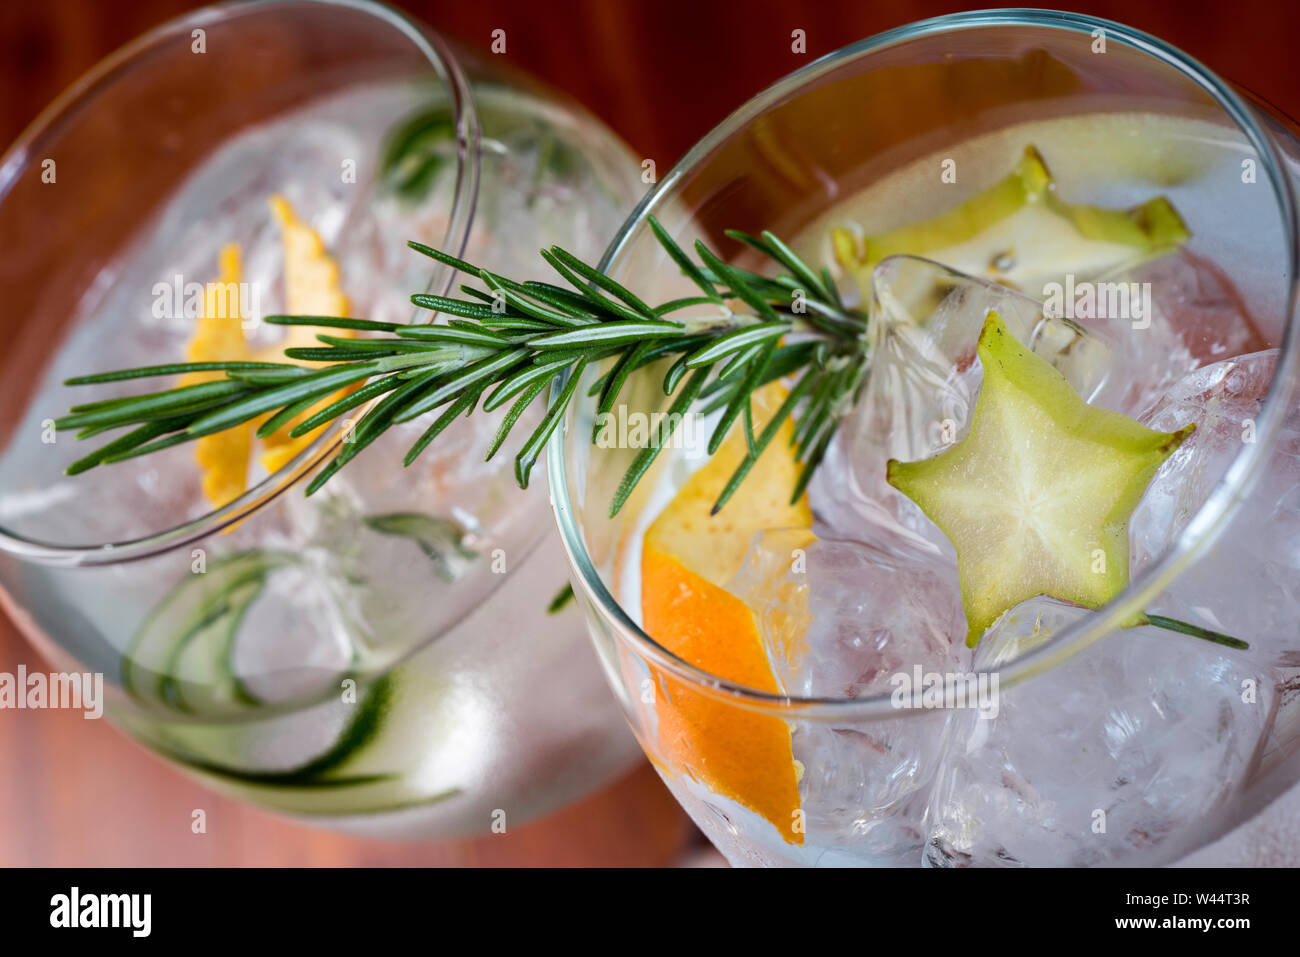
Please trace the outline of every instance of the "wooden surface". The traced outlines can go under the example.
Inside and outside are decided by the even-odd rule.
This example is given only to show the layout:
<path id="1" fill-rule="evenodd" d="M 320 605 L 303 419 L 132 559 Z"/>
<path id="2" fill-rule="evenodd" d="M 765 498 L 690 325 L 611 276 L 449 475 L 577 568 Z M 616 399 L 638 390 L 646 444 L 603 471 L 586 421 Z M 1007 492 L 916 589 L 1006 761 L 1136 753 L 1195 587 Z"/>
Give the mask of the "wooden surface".
<path id="1" fill-rule="evenodd" d="M 72 712 L 0 712 L 0 865 L 157 865 L 161 864 L 340 865 L 666 864 L 678 860 L 694 839 L 691 828 L 648 766 L 583 804 L 505 835 L 452 844 L 389 844 L 342 837 L 308 829 L 218 798 L 136 746 L 103 722 L 86 721 Z M 505 29 L 509 60 L 581 101 L 663 171 L 694 141 L 749 97 L 779 77 L 843 45 L 910 21 L 964 8 L 958 4 L 901 0 L 584 0 L 478 0 L 468 3 L 406 1 L 396 4 L 469 46 L 487 50 L 493 29 Z M 0 7 L 0 139 L 7 143 L 59 92 L 99 59 L 136 35 L 197 4 L 176 0 L 6 0 Z M 1161 36 L 1292 115 L 1300 111 L 1300 88 L 1293 47 L 1300 30 L 1300 5 L 1172 1 L 1077 3 L 1073 8 L 1132 24 Z M 0 617 L 0 671 L 44 667 L 7 621 Z M 188 817 L 197 806 L 208 810 L 208 835 L 190 835 Z M 793 54 L 789 37 L 794 29 L 806 30 L 807 53 Z"/>
<path id="2" fill-rule="evenodd" d="M 495 28 L 507 31 L 507 59 L 581 101 L 663 171 L 697 139 L 747 99 L 778 78 L 844 45 L 911 21 L 983 6 L 927 0 L 474 0 L 398 0 L 394 5 L 467 45 L 487 52 Z M 0 7 L 0 138 L 7 142 L 52 98 L 100 58 L 147 29 L 199 4 L 176 0 L 6 0 Z M 1295 68 L 1294 44 L 1300 33 L 1300 3 L 1206 0 L 1071 0 L 1065 7 L 1145 29 L 1183 49 L 1217 71 L 1281 107 L 1300 108 L 1300 73 Z M 790 35 L 795 28 L 806 31 L 807 53 L 792 53 Z"/>

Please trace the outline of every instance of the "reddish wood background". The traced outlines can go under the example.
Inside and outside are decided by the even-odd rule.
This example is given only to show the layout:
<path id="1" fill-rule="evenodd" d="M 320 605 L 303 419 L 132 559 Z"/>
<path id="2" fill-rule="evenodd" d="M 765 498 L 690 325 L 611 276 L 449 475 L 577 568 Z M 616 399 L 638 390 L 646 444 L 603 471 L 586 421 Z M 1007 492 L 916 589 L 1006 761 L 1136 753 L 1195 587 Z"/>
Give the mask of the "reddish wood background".
<path id="1" fill-rule="evenodd" d="M 66 712 L 0 712 L 0 865 L 278 864 L 289 865 L 469 864 L 664 864 L 675 861 L 695 838 L 654 774 L 645 767 L 600 796 L 507 835 L 451 844 L 397 845 L 339 837 L 293 825 L 211 795 L 106 726 Z M 885 29 L 970 6 L 929 0 L 480 0 L 468 3 L 402 0 L 397 5 L 468 45 L 487 50 L 493 29 L 507 30 L 509 60 L 578 99 L 622 135 L 636 152 L 665 170 L 700 136 L 762 87 L 825 53 Z M 7 143 L 56 95 L 96 61 L 144 30 L 198 4 L 179 0 L 8 0 L 0 6 L 0 141 Z M 1192 0 L 1075 2 L 1073 9 L 1125 22 L 1161 36 L 1292 115 L 1300 114 L 1300 77 L 1294 61 L 1295 38 L 1300 35 L 1300 4 Z M 43 667 L 7 621 L 0 617 L 0 671 Z M 195 806 L 208 809 L 209 834 L 188 835 L 189 813 Z M 796 27 L 807 31 L 807 53 L 791 53 L 790 35 Z"/>

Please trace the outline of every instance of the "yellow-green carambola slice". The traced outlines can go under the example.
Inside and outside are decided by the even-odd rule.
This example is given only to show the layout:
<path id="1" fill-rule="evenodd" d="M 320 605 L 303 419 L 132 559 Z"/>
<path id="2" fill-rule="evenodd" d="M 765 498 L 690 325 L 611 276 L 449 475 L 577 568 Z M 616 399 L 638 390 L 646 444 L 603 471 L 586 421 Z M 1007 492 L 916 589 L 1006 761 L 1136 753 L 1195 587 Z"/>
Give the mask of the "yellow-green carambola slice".
<path id="1" fill-rule="evenodd" d="M 837 260 L 867 289 L 872 271 L 883 258 L 898 254 L 922 256 L 961 272 L 1003 283 L 1038 298 L 1045 282 L 1058 281 L 1068 272 L 1080 280 L 1102 275 L 1174 248 L 1186 241 L 1190 234 L 1180 215 L 1165 197 L 1158 197 L 1126 210 L 1067 203 L 1058 195 L 1053 177 L 1037 149 L 1030 144 L 1009 176 L 955 207 L 930 219 L 871 236 L 859 236 L 843 226 L 832 231 L 832 242 Z"/>
<path id="2" fill-rule="evenodd" d="M 995 312 L 989 313 L 976 346 L 985 377 L 967 438 L 934 457 L 914 462 L 888 461 L 887 481 L 918 504 L 955 545 L 968 630 L 967 644 L 973 646 L 1002 613 L 1022 601 L 1042 594 L 1094 609 L 1119 593 L 1129 581 L 1128 520 L 1159 467 L 1194 429 L 1193 424 L 1171 433 L 1156 432 L 1118 413 L 1086 404 L 1060 373 L 1017 340 Z"/>

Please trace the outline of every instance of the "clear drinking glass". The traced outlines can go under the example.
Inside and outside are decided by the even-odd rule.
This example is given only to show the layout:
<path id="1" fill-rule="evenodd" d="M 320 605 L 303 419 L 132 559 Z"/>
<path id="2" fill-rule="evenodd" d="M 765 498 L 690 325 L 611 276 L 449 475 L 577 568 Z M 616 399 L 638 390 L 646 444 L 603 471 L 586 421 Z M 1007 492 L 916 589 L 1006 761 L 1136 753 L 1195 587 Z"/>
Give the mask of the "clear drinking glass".
<path id="1" fill-rule="evenodd" d="M 217 509 L 204 495 L 194 447 L 180 447 L 69 478 L 63 469 L 96 445 L 47 427 L 72 404 L 163 388 L 176 380 L 136 380 L 80 391 L 59 385 L 67 376 L 184 360 L 227 243 L 240 244 L 240 317 L 249 349 L 279 351 L 282 331 L 259 317 L 294 310 L 285 268 L 307 271 L 317 293 L 338 279 L 353 315 L 400 322 L 430 320 L 409 298 L 467 280 L 405 247 L 413 239 L 512 275 L 534 265 L 538 247 L 555 242 L 593 259 L 642 193 L 638 164 L 616 137 L 578 107 L 494 62 L 473 61 L 395 11 L 374 3 L 284 1 L 205 8 L 153 31 L 106 60 L 47 109 L 0 161 L 0 230 L 10 251 L 0 266 L 4 350 L 0 380 L 0 599 L 25 634 L 60 669 L 105 674 L 110 718 L 142 742 L 224 792 L 317 823 L 382 835 L 457 835 L 521 821 L 596 789 L 640 759 L 588 651 L 575 607 L 546 612 L 567 578 L 542 488 L 520 494 L 511 475 L 512 450 L 485 464 L 494 417 L 463 419 L 409 469 L 399 467 L 405 449 L 428 423 L 396 431 L 309 499 L 296 484 L 337 447 L 350 423 L 333 426 L 278 467 L 253 463 L 249 488 Z M 279 195 L 305 227 L 291 261 L 271 196 Z"/>
<path id="2" fill-rule="evenodd" d="M 875 375 L 842 425 L 810 489 L 815 532 L 760 528 L 733 578 L 713 582 L 748 604 L 779 690 L 762 689 L 676 656 L 642 628 L 644 602 L 663 599 L 641 585 L 642 534 L 704 457 L 696 446 L 665 450 L 623 511 L 609 518 L 611 494 L 636 450 L 592 445 L 595 402 L 582 387 L 548 459 L 553 501 L 597 652 L 639 741 L 681 804 L 733 864 L 990 866 L 1166 863 L 1226 832 L 1297 779 L 1295 672 L 1300 662 L 1300 415 L 1297 411 L 1295 141 L 1288 122 L 1246 102 L 1224 82 L 1164 42 L 1111 22 L 1050 11 L 988 11 L 919 22 L 843 49 L 782 80 L 736 111 L 665 176 L 621 229 L 602 262 L 608 274 L 653 303 L 690 292 L 647 225 L 652 214 L 685 249 L 697 237 L 735 262 L 758 268 L 723 230 L 775 231 L 814 265 L 833 268 L 842 292 L 868 310 Z M 1017 607 L 968 653 L 951 547 L 929 520 L 882 482 L 885 457 L 925 458 L 931 428 L 966 423 L 980 381 L 971 379 L 974 340 L 988 306 L 1022 318 L 1036 349 L 1088 382 L 1085 397 L 1151 423 L 1198 417 L 1200 436 L 1159 473 L 1130 525 L 1133 581 L 1117 599 L 1094 612 L 1040 598 Z M 851 222 L 870 235 L 938 216 L 1003 178 L 1033 145 L 1054 175 L 1057 199 L 1118 209 L 1164 195 L 1192 234 L 1179 251 L 1103 277 L 1150 284 L 1153 322 L 1106 326 L 1052 322 L 1041 309 L 1044 287 L 1011 290 L 955 275 L 921 258 L 885 259 L 864 291 L 842 271 L 826 239 L 830 227 Z M 986 679 L 1001 703 L 994 717 L 963 708 L 898 708 L 890 680 L 917 667 Z M 1243 652 L 1149 627 L 1120 627 L 1142 608 L 1241 636 L 1252 646 Z M 660 370 L 623 393 L 630 412 L 664 409 Z M 912 288 L 936 294 L 939 305 L 906 328 L 888 324 Z M 910 391 L 906 335 L 916 332 L 940 356 Z M 1017 248 L 976 270 L 1013 269 L 1033 248 Z M 940 340 L 937 322 L 956 323 L 964 356 Z M 727 641 L 704 620 L 696 640 Z"/>

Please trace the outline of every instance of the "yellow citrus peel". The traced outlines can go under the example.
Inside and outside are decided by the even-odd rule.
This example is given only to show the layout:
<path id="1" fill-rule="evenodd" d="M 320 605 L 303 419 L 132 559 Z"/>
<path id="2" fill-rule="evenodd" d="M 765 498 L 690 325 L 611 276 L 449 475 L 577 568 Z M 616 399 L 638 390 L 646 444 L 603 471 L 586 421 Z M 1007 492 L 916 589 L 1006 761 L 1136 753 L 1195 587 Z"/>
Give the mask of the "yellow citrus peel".
<path id="1" fill-rule="evenodd" d="M 204 308 L 187 348 L 186 357 L 190 362 L 244 361 L 249 358 L 249 350 L 241 322 L 242 304 L 240 294 L 241 270 L 241 252 L 238 244 L 231 243 L 223 247 L 219 256 L 220 263 L 219 278 L 205 287 Z M 195 443 L 195 459 L 202 472 L 203 494 L 214 507 L 223 506 L 244 492 L 254 430 L 249 426 L 242 426 L 199 438 Z M 182 377 L 178 386 L 189 386 L 221 378 L 221 372 L 195 372 Z"/>
<path id="2" fill-rule="evenodd" d="M 319 345 L 311 327 L 289 326 L 285 338 L 275 345 L 255 352 L 250 348 L 240 321 L 246 304 L 241 301 L 241 248 L 232 242 L 221 249 L 219 278 L 206 286 L 204 309 L 187 348 L 188 361 L 284 361 L 283 349 Z M 277 195 L 270 198 L 271 209 L 281 229 L 285 284 L 285 312 L 300 315 L 347 316 L 350 303 L 342 290 L 338 265 L 328 253 L 319 234 L 300 219 L 284 197 Z M 246 490 L 255 432 L 263 418 L 196 440 L 194 457 L 202 472 L 202 486 L 205 497 L 215 508 L 227 504 Z M 269 473 L 281 468 L 314 440 L 320 429 L 293 439 L 289 434 L 293 427 L 345 393 L 341 392 L 322 400 L 264 439 L 260 462 Z M 191 385 L 220 378 L 220 372 L 201 372 L 184 375 L 178 385 Z M 334 330 L 339 337 L 352 337 L 353 330 Z"/>
<path id="3" fill-rule="evenodd" d="M 290 204 L 283 196 L 275 195 L 270 200 L 272 210 L 280 226 L 283 246 L 286 314 L 297 315 L 348 316 L 351 304 L 342 289 L 338 264 L 328 253 L 320 236 L 312 227 L 298 218 Z M 321 400 L 263 439 L 264 449 L 260 461 L 269 473 L 276 471 L 309 445 L 326 425 L 294 438 L 288 435 L 293 428 L 346 393 L 340 392 Z M 314 329 L 304 326 L 289 326 L 287 337 L 273 348 L 274 354 L 263 361 L 283 361 L 282 351 L 287 348 L 319 346 Z M 332 332 L 340 338 L 353 338 L 354 330 L 340 329 Z"/>

